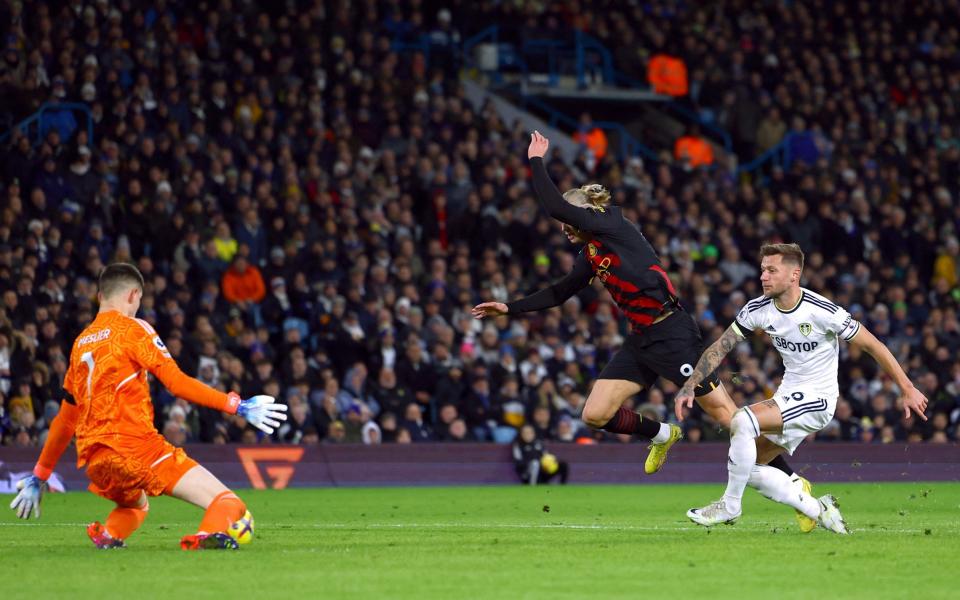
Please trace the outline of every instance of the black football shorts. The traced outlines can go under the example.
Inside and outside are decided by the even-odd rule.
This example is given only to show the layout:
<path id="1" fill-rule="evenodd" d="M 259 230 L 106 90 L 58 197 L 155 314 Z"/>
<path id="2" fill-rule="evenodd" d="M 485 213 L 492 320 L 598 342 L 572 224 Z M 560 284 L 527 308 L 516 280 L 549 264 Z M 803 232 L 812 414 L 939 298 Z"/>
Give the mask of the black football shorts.
<path id="1" fill-rule="evenodd" d="M 704 349 L 704 345 L 699 328 L 690 314 L 677 309 L 672 315 L 647 327 L 640 333 L 630 333 L 623 345 L 601 372 L 597 379 L 619 379 L 632 381 L 648 388 L 661 376 L 681 387 L 692 373 Z M 695 390 L 695 396 L 702 396 L 721 384 L 715 370 Z"/>

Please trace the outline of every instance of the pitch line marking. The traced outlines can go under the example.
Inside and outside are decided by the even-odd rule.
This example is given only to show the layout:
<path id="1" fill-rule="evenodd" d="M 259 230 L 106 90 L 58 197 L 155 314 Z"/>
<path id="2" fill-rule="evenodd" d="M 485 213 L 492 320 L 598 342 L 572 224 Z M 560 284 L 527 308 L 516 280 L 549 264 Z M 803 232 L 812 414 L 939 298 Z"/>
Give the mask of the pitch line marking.
<path id="1" fill-rule="evenodd" d="M 493 523 L 479 524 L 456 522 L 442 523 L 273 523 L 265 525 L 270 529 L 314 529 L 345 530 L 410 529 L 489 529 L 493 530 L 518 529 L 623 531 L 690 532 L 702 532 L 707 528 L 691 525 L 677 525 L 649 526 L 606 524 L 575 524 Z M 742 532 L 750 533 L 767 531 L 774 526 L 784 531 L 792 529 L 789 525 L 782 522 L 757 522 L 747 526 L 740 524 L 735 527 L 724 527 L 722 531 L 731 533 Z M 925 532 L 923 528 L 855 528 L 854 531 L 859 534 L 873 533 L 890 534 L 917 534 Z M 58 523 L 0 522 L 0 527 L 86 527 L 89 523 Z M 167 527 L 194 527 L 196 523 L 163 523 Z M 960 525 L 954 523 L 949 529 Z"/>

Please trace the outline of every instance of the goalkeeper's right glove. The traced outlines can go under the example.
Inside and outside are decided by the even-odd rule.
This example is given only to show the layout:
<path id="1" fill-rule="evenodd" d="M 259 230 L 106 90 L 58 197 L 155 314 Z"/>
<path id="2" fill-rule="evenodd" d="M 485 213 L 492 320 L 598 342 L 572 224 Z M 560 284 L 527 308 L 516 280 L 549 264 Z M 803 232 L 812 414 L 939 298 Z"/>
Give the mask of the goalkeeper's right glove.
<path id="1" fill-rule="evenodd" d="M 48 485 L 46 481 L 34 475 L 32 475 L 18 482 L 17 487 L 19 492 L 10 505 L 10 508 L 16 511 L 18 518 L 25 519 L 29 519 L 32 510 L 34 518 L 40 518 L 40 509 L 41 499 L 44 491 L 48 490 Z"/>
<path id="2" fill-rule="evenodd" d="M 242 400 L 239 405 L 236 414 L 246 419 L 250 424 L 269 435 L 273 433 L 275 428 L 279 426 L 281 422 L 287 420 L 286 412 L 288 408 L 285 404 L 276 403 L 275 398 L 267 395 L 258 395 L 251 398 Z"/>

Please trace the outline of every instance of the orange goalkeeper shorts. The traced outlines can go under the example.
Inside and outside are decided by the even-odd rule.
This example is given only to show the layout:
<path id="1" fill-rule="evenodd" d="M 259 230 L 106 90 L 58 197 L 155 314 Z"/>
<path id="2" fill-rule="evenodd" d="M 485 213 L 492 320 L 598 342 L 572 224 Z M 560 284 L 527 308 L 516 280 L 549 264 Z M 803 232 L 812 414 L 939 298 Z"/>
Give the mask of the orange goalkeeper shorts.
<path id="1" fill-rule="evenodd" d="M 173 446 L 158 436 L 157 440 L 145 444 L 135 451 L 122 453 L 110 447 L 102 446 L 94 451 L 87 462 L 86 474 L 92 483 L 87 487 L 94 494 L 115 502 L 121 506 L 137 506 L 143 491 L 149 496 L 158 496 L 162 494 L 170 494 L 183 475 L 199 464 L 186 454 L 183 449 Z"/>

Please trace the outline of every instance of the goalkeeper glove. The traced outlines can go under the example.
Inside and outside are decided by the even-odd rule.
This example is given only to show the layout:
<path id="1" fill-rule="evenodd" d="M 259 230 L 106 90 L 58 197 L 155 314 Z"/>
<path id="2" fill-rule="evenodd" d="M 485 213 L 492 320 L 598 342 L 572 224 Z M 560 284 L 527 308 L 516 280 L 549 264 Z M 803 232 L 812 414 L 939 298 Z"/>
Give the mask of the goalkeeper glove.
<path id="1" fill-rule="evenodd" d="M 46 481 L 34 475 L 28 477 L 19 481 L 17 485 L 19 492 L 11 503 L 10 508 L 16 511 L 18 518 L 25 519 L 29 519 L 32 510 L 34 518 L 40 518 L 40 505 L 43 492 L 48 489 L 48 485 Z"/>
<path id="2" fill-rule="evenodd" d="M 281 422 L 287 420 L 286 412 L 288 408 L 285 404 L 276 403 L 275 398 L 265 395 L 258 395 L 241 401 L 236 414 L 245 419 L 253 426 L 267 434 L 272 434 L 275 428 L 279 426 Z"/>

